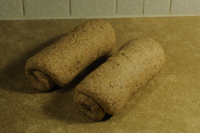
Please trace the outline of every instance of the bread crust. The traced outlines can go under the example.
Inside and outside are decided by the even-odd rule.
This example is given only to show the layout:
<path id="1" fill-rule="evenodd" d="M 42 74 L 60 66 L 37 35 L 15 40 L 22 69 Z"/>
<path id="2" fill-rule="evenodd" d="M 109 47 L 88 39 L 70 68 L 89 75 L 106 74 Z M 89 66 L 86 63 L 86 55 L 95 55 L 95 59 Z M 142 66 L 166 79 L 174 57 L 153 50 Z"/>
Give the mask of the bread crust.
<path id="1" fill-rule="evenodd" d="M 116 43 L 115 33 L 111 25 L 104 20 L 96 19 L 97 20 L 92 20 L 84 23 L 79 26 L 75 27 L 72 31 L 68 32 L 67 34 L 56 41 L 33 56 L 28 59 L 25 66 L 25 73 L 30 82 L 35 89 L 42 91 L 49 91 L 56 83 L 60 88 L 67 84 L 71 81 L 83 70 L 90 64 L 96 60 L 107 54 L 112 50 Z"/>
<path id="2" fill-rule="evenodd" d="M 99 114 L 91 111 L 82 112 L 92 119 L 98 121 L 102 119 L 106 112 L 108 114 L 116 115 L 125 104 L 132 94 L 147 83 L 151 79 L 160 71 L 164 64 L 165 60 L 165 55 L 163 50 L 159 43 L 154 40 L 150 38 L 141 37 L 130 41 L 121 47 L 117 53 L 108 58 L 106 62 L 96 69 L 85 78 L 75 89 L 75 94 L 74 99 L 79 109 L 81 108 L 81 103 L 83 107 L 85 102 L 79 103 L 79 95 L 84 95 L 89 98 L 95 101 L 96 105 L 99 105 L 98 109 L 102 109 Z M 98 114 L 95 117 L 94 114 Z M 104 112 L 104 115 L 101 113 Z M 85 105 L 89 105 L 88 103 Z"/>

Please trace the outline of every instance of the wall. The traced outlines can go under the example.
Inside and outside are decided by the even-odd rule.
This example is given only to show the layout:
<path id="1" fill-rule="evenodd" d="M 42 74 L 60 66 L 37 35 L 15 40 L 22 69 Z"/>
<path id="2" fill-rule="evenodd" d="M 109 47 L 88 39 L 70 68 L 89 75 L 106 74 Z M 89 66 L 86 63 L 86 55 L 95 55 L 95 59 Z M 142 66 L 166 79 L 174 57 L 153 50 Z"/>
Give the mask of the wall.
<path id="1" fill-rule="evenodd" d="M 200 15 L 200 0 L 0 0 L 0 20 L 4 20 L 27 19 L 62 19 L 95 18 L 110 18 L 131 17 L 149 17 L 156 16 L 154 17 L 161 16 L 196 16 Z"/>

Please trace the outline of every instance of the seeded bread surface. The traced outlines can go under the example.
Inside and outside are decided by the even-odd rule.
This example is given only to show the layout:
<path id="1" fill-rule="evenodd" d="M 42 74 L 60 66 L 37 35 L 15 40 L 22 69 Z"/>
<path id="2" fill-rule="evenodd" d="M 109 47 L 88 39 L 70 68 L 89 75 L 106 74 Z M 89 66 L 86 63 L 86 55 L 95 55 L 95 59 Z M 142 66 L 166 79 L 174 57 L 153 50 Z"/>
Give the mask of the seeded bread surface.
<path id="1" fill-rule="evenodd" d="M 97 20 L 92 20 L 82 24 L 71 31 L 61 38 L 28 59 L 25 66 L 25 73 L 30 82 L 35 89 L 42 91 L 49 91 L 56 83 L 60 88 L 67 84 L 73 79 L 83 70 L 90 64 L 99 58 L 109 53 L 114 47 L 116 42 L 115 33 L 111 25 L 105 21 L 96 19 Z"/>
<path id="2" fill-rule="evenodd" d="M 165 55 L 163 50 L 159 43 L 152 39 L 148 38 L 141 37 L 130 41 L 121 47 L 117 53 L 108 58 L 106 62 L 96 69 L 85 78 L 80 84 L 76 86 L 74 99 L 77 105 L 79 110 L 81 111 L 89 117 L 94 120 L 99 121 L 103 118 L 106 113 L 109 114 L 116 115 L 125 104 L 132 94 L 147 83 L 151 79 L 160 71 L 164 64 L 165 60 Z"/>

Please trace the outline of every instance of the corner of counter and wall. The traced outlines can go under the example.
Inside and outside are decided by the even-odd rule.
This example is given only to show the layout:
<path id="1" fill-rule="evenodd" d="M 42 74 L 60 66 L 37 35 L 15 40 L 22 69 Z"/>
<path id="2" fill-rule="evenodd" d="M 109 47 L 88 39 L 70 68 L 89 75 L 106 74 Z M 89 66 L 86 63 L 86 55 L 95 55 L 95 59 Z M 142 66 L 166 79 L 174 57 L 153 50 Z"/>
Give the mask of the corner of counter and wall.
<path id="1" fill-rule="evenodd" d="M 33 19 L 67 19 L 90 18 L 112 18 L 135 17 L 156 17 L 162 16 L 160 17 L 167 16 L 196 16 L 200 15 L 200 0 L 0 0 L 0 20 Z"/>

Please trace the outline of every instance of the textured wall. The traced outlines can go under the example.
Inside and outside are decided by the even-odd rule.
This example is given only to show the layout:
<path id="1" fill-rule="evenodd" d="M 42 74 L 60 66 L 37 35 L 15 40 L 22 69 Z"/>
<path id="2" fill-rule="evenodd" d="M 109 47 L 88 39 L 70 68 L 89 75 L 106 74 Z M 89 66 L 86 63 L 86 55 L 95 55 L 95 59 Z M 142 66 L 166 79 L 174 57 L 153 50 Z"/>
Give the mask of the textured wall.
<path id="1" fill-rule="evenodd" d="M 68 18 L 66 19 L 75 18 L 115 18 L 128 17 L 163 16 L 196 16 L 200 15 L 200 0 L 0 0 L 0 20 L 15 19 L 63 19 Z"/>

